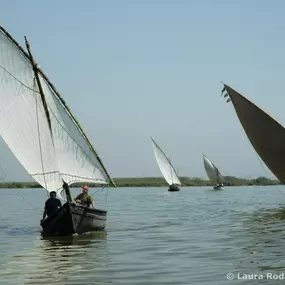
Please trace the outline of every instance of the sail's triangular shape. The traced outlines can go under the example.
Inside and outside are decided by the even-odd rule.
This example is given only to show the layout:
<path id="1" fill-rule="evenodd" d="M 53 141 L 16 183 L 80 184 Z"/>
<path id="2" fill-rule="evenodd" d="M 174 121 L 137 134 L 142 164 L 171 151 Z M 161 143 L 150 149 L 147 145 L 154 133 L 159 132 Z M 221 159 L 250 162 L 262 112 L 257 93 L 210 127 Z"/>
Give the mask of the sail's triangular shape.
<path id="1" fill-rule="evenodd" d="M 29 174 L 41 185 L 49 191 L 59 190 L 62 183 L 60 177 L 51 135 L 49 129 L 39 91 L 34 78 L 34 74 L 31 63 L 13 42 L 0 30 L 0 134 L 10 149 Z"/>
<path id="2" fill-rule="evenodd" d="M 204 155 L 203 156 L 204 166 L 208 177 L 210 181 L 214 184 L 221 184 L 224 180 L 224 179 L 217 167 Z"/>
<path id="3" fill-rule="evenodd" d="M 229 97 L 232 102 L 238 117 L 247 136 L 255 150 L 267 166 L 278 179 L 283 183 L 285 183 L 284 159 L 285 155 L 285 130 L 283 126 L 262 110 L 250 101 L 233 89 L 225 84 L 225 88 Z"/>
<path id="4" fill-rule="evenodd" d="M 41 84 L 42 85 L 50 115 L 54 144 L 57 156 L 60 172 L 63 179 L 69 184 L 77 182 L 88 182 L 102 184 L 112 183 L 107 173 L 102 166 L 93 150 L 90 147 L 87 141 L 70 114 L 52 89 L 42 76 L 40 76 Z"/>
<path id="5" fill-rule="evenodd" d="M 59 194 L 62 190 L 62 179 L 69 184 L 76 182 L 90 182 L 102 184 L 114 184 L 97 154 L 83 130 L 64 101 L 47 78 L 41 69 L 37 67 L 33 70 L 32 58 L 19 45 L 1 25 L 0 27 L 0 134 L 13 153 L 31 176 L 48 191 L 56 190 Z"/>
<path id="6" fill-rule="evenodd" d="M 151 137 L 154 152 L 157 163 L 165 179 L 169 185 L 175 184 L 180 185 L 181 185 L 181 183 L 175 170 L 170 161 L 166 156 L 164 153 L 154 140 Z"/>

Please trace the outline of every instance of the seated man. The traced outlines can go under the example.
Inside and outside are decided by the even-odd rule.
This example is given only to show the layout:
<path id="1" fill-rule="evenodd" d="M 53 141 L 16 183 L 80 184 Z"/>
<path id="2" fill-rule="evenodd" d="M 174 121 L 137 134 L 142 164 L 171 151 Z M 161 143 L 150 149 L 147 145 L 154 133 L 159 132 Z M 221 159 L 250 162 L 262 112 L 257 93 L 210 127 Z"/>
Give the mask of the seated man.
<path id="1" fill-rule="evenodd" d="M 56 196 L 56 191 L 52 191 L 51 193 L 50 191 L 50 198 L 45 202 L 45 206 L 43 216 L 42 222 L 44 220 L 46 215 L 47 215 L 47 217 L 51 216 L 56 210 L 62 206 L 61 202 Z"/>
<path id="2" fill-rule="evenodd" d="M 82 189 L 82 193 L 81 193 L 75 198 L 75 202 L 82 204 L 82 206 L 89 207 L 92 205 L 92 208 L 94 208 L 94 202 L 92 198 L 88 193 L 88 186 L 83 186 Z"/>

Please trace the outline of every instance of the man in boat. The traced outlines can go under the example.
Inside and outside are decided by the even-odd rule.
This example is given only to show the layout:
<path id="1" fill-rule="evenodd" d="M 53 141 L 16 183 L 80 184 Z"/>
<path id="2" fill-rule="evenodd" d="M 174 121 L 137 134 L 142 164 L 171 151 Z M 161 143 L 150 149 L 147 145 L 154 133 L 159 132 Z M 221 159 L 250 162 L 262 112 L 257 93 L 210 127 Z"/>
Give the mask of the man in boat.
<path id="1" fill-rule="evenodd" d="M 41 222 L 45 219 L 46 215 L 48 217 L 52 215 L 56 210 L 62 206 L 61 202 L 56 196 L 56 191 L 51 191 L 50 193 L 50 197 L 47 201 L 46 199 L 45 206 L 43 216 L 43 220 L 42 218 Z"/>
<path id="2" fill-rule="evenodd" d="M 86 207 L 90 207 L 92 204 L 92 208 L 94 208 L 94 202 L 92 198 L 88 193 L 88 185 L 87 187 L 86 185 L 82 187 L 82 193 L 81 193 L 75 198 L 75 202 L 79 203 Z"/>

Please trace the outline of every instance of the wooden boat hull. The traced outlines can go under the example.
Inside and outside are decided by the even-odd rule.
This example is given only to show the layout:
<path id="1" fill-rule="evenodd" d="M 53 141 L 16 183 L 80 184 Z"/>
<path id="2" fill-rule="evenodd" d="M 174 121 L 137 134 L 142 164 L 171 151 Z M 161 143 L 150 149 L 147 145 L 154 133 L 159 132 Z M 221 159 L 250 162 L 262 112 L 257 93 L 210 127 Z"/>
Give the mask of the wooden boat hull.
<path id="1" fill-rule="evenodd" d="M 180 188 L 176 185 L 172 185 L 174 184 L 170 185 L 168 191 L 172 192 L 179 191 L 180 191 Z"/>
<path id="2" fill-rule="evenodd" d="M 223 185 L 217 185 L 213 187 L 213 190 L 219 190 L 223 189 Z"/>
<path id="3" fill-rule="evenodd" d="M 69 236 L 75 234 L 81 234 L 87 232 L 95 231 L 104 230 L 106 225 L 107 211 L 85 207 L 83 206 L 77 205 L 74 203 L 66 202 L 62 207 L 58 209 L 55 213 L 43 221 L 41 225 L 43 229 L 42 234 L 44 236 Z"/>

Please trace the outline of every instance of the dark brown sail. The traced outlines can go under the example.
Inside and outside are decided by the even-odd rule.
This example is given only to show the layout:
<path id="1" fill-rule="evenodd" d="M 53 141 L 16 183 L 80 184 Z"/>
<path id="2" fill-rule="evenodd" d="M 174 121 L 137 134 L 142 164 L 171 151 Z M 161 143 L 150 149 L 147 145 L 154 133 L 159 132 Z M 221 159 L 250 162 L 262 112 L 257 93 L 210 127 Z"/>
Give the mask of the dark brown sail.
<path id="1" fill-rule="evenodd" d="M 255 150 L 267 166 L 278 179 L 284 184 L 285 182 L 285 130 L 283 126 L 262 110 L 250 101 L 233 89 L 227 85 L 224 86 L 232 102 L 238 117 L 247 136 Z"/>

